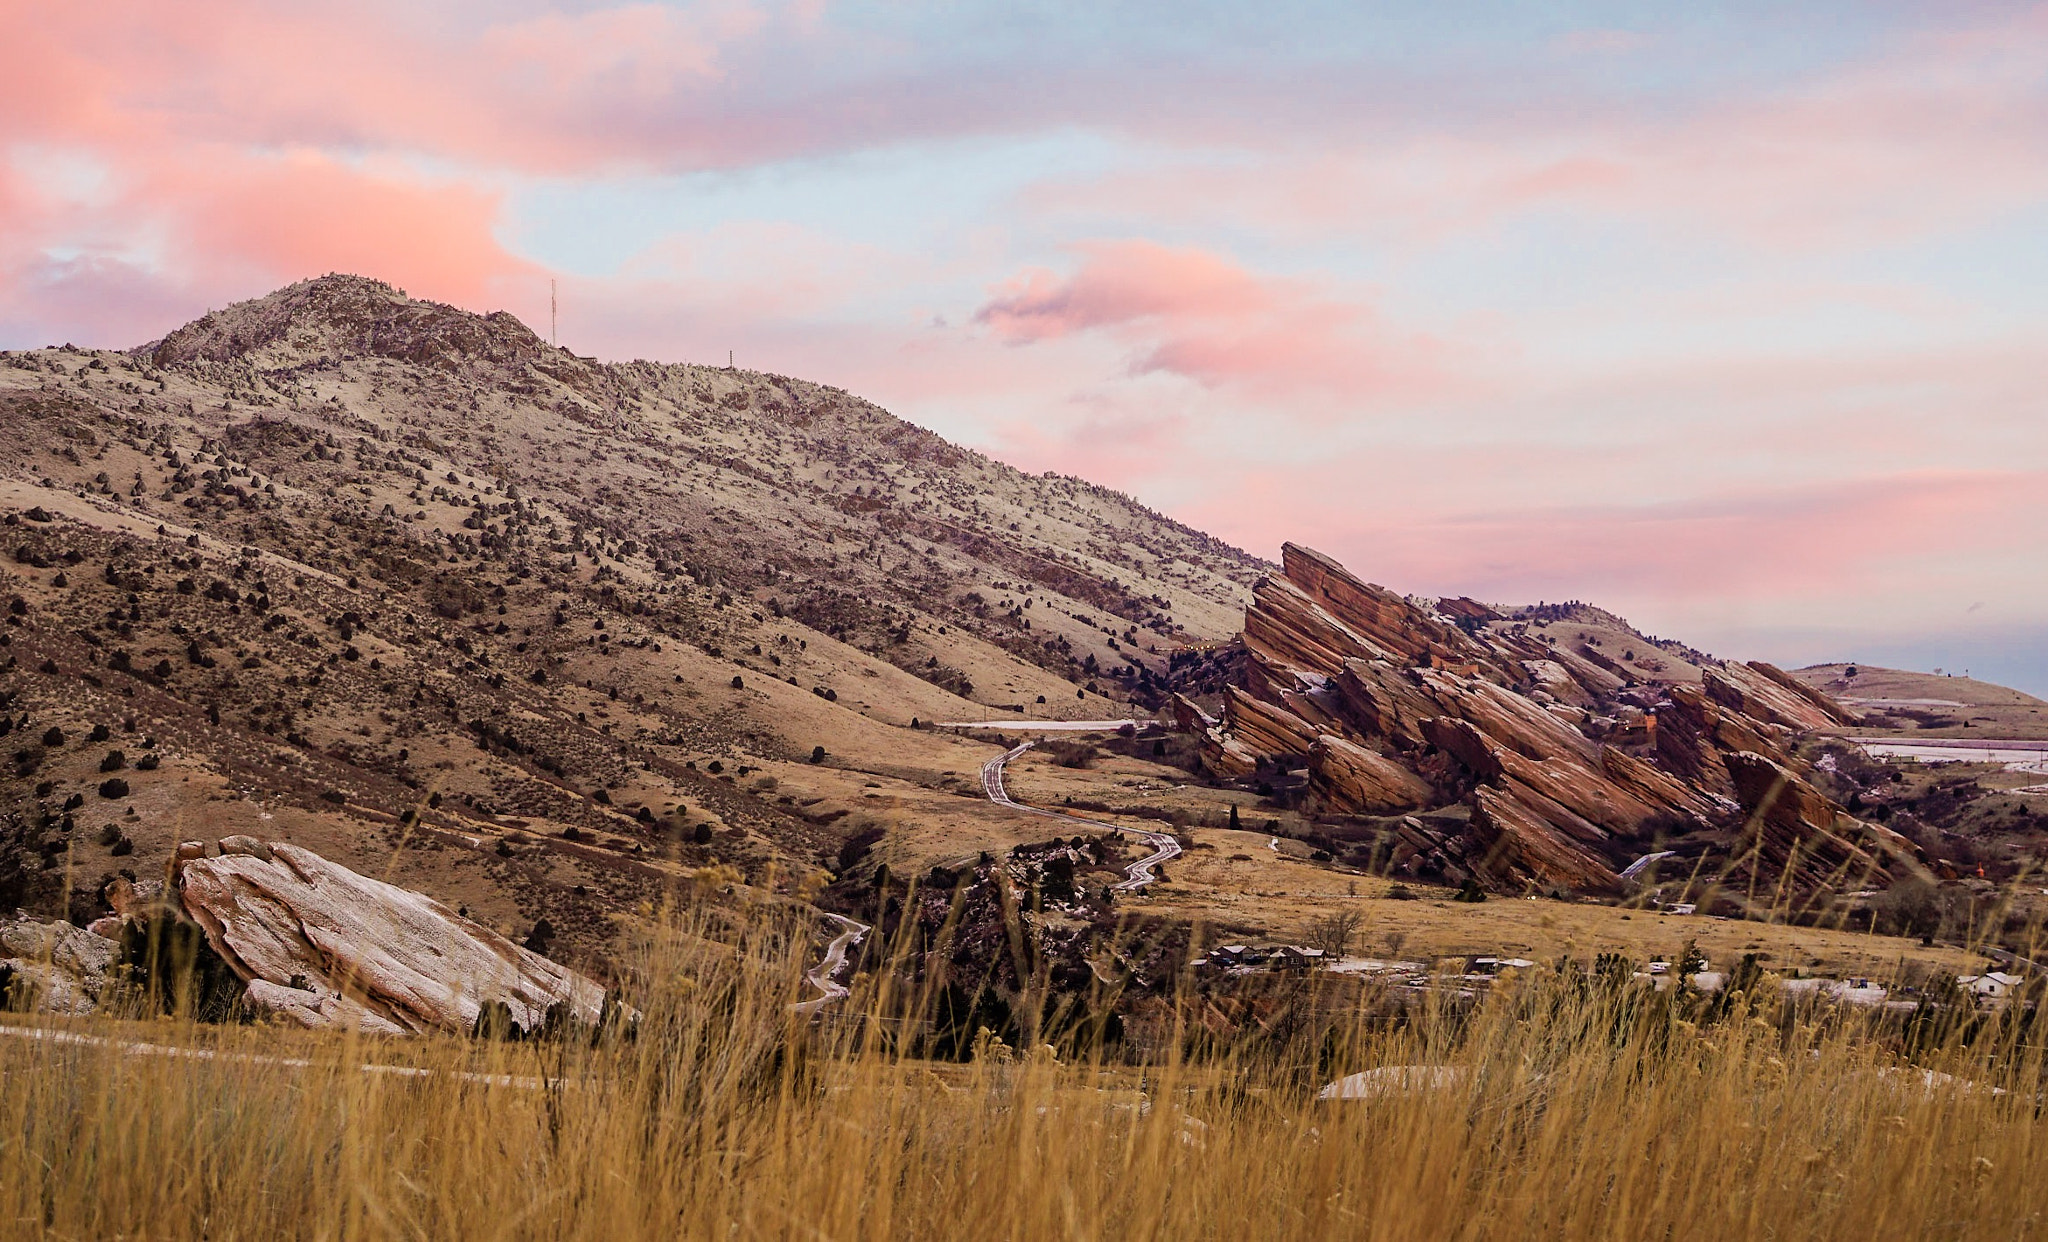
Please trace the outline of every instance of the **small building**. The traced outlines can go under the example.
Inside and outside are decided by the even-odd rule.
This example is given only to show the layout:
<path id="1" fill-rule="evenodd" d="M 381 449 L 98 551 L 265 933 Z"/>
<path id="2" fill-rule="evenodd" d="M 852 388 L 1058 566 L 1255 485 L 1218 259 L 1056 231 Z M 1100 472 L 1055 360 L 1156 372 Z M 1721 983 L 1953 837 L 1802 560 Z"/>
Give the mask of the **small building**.
<path id="1" fill-rule="evenodd" d="M 2010 998 L 2011 994 L 2023 982 L 2022 977 L 1998 971 L 1993 971 L 1978 975 L 1958 976 L 1958 984 L 1980 1002 L 2002 1002 Z"/>

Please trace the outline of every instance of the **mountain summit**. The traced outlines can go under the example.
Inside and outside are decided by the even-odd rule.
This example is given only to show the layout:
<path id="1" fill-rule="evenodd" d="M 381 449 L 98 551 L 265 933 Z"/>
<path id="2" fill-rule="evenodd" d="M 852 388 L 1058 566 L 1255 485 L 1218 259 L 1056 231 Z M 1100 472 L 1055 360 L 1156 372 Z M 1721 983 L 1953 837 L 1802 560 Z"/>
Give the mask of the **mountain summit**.
<path id="1" fill-rule="evenodd" d="M 550 347 L 513 315 L 500 311 L 480 316 L 443 304 L 412 299 L 384 282 L 354 276 L 332 275 L 293 284 L 274 293 L 213 312 L 133 352 L 154 367 L 246 361 L 267 370 L 315 361 L 337 362 L 378 356 L 421 365 L 446 365 L 471 360 L 507 364 L 533 362 L 550 354 L 571 355 Z"/>

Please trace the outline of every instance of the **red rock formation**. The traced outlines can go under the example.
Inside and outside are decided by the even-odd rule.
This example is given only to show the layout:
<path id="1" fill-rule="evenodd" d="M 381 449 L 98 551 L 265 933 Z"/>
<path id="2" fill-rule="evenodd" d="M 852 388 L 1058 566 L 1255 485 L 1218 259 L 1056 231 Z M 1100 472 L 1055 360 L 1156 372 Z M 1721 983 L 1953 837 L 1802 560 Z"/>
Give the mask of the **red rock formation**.
<path id="1" fill-rule="evenodd" d="M 1863 717 L 1843 704 L 1774 665 L 1759 661 L 1747 661 L 1746 667 L 1774 682 L 1780 687 L 1805 700 L 1833 721 L 1844 726 L 1856 726 L 1863 723 Z"/>
<path id="2" fill-rule="evenodd" d="M 1310 790 L 1322 806 L 1342 813 L 1375 815 L 1396 814 L 1427 806 L 1434 792 L 1427 782 L 1391 759 L 1335 735 L 1318 736 L 1310 755 Z"/>
<path id="3" fill-rule="evenodd" d="M 1706 669 L 1704 683 L 1634 687 L 1631 673 L 1590 647 L 1570 652 L 1503 626 L 1486 627 L 1494 611 L 1461 599 L 1437 606 L 1445 616 L 1361 580 L 1327 557 L 1290 543 L 1283 550 L 1283 574 L 1259 583 L 1245 621 L 1246 679 L 1226 697 L 1224 725 L 1208 729 L 1203 753 L 1214 772 L 1246 776 L 1267 760 L 1307 758 L 1314 805 L 1347 814 L 1390 814 L 1429 806 L 1433 799 L 1464 796 L 1472 807 L 1463 849 L 1442 828 L 1407 832 L 1404 857 L 1414 863 L 1477 871 L 1494 882 L 1613 888 L 1619 867 L 1665 832 L 1702 830 L 1732 823 L 1736 786 L 1726 756 L 1743 752 L 1792 771 L 1786 740 L 1796 731 L 1836 727 L 1851 716 L 1766 664 Z M 1795 817 L 1777 824 L 1783 843 L 1816 836 L 1804 863 L 1797 849 L 1765 851 L 1801 879 L 1818 881 L 1813 856 L 1848 858 L 1877 837 L 1849 824 Z M 1452 618 L 1482 623 L 1468 634 Z"/>
<path id="4" fill-rule="evenodd" d="M 1773 878 L 1790 872 L 1798 888 L 1831 887 L 1838 890 L 1882 887 L 1903 874 L 1924 873 L 1923 854 L 1911 842 L 1887 828 L 1855 819 L 1788 767 L 1760 754 L 1738 752 L 1725 758 L 1746 819 L 1735 860 L 1737 866 Z"/>
<path id="5" fill-rule="evenodd" d="M 1402 597 L 1377 586 L 1364 583 L 1330 557 L 1288 542 L 1282 546 L 1284 577 L 1351 632 L 1360 635 L 1386 652 L 1414 661 L 1425 661 L 1434 650 L 1452 658 L 1487 660 L 1491 654 L 1454 627 L 1426 614 Z"/>
<path id="6" fill-rule="evenodd" d="M 1483 874 L 1501 883 L 1516 884 L 1533 882 L 1604 891 L 1619 887 L 1619 877 L 1604 859 L 1563 833 L 1557 826 L 1505 792 L 1482 786 L 1473 794 L 1473 811 L 1470 823 L 1476 867 Z"/>
<path id="7" fill-rule="evenodd" d="M 1742 664 L 1730 662 L 1720 668 L 1703 670 L 1703 688 L 1713 701 L 1757 720 L 1797 730 L 1825 730 L 1849 723 L 1853 718 L 1846 710 L 1772 666 L 1760 663 Z"/>

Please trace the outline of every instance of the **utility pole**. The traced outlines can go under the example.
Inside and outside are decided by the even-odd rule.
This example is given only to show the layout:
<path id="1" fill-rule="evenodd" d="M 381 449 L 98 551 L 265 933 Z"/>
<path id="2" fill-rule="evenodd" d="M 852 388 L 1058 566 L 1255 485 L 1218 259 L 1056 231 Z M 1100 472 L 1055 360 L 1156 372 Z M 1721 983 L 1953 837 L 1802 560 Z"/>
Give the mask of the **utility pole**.
<path id="1" fill-rule="evenodd" d="M 551 277 L 550 284 L 550 343 L 552 347 L 558 345 L 557 283 L 557 281 Z"/>

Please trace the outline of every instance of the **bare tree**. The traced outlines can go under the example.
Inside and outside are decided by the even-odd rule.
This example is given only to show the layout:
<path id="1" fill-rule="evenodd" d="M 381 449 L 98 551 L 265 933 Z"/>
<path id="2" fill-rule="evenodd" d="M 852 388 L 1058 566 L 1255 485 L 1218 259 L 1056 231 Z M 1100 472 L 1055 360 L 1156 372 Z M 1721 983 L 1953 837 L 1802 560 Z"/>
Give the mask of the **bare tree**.
<path id="1" fill-rule="evenodd" d="M 1338 958 L 1346 955 L 1360 923 L 1358 911 L 1346 908 L 1335 912 L 1311 924 L 1309 928 L 1310 947 L 1321 949 L 1329 958 Z"/>

